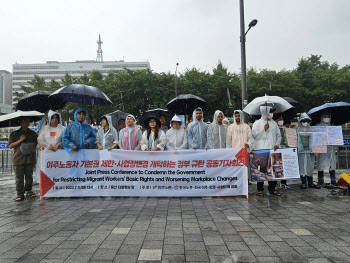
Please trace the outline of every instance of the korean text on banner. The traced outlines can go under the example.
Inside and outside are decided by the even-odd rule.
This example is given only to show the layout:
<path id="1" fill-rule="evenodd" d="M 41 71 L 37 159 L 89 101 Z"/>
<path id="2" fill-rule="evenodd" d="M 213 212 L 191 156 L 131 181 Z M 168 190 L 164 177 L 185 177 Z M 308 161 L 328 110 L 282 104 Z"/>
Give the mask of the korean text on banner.
<path id="1" fill-rule="evenodd" d="M 116 196 L 224 196 L 247 195 L 247 152 L 245 148 L 229 148 L 231 149 L 203 150 L 194 150 L 151 152 L 115 150 L 110 151 L 104 150 L 81 150 L 77 152 L 68 153 L 63 150 L 58 150 L 57 152 L 45 151 L 42 157 L 43 166 L 40 172 L 41 186 L 41 197 Z"/>

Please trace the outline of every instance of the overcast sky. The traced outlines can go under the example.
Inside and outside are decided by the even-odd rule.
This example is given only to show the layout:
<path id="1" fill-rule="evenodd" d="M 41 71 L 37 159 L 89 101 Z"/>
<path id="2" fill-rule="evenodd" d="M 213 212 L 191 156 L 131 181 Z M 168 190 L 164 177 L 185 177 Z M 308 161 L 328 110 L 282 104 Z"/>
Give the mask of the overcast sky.
<path id="1" fill-rule="evenodd" d="M 192 67 L 210 71 L 220 59 L 232 72 L 240 72 L 240 47 L 239 0 L 83 0 L 18 0 L 1 2 L 0 28 L 1 37 L 0 46 L 0 69 L 12 71 L 12 63 L 44 63 L 49 60 L 61 61 L 96 60 L 96 55 L 98 34 L 101 33 L 104 60 L 149 61 L 153 70 L 157 72 L 175 71 L 175 65 L 178 61 L 180 72 Z M 276 70 L 296 68 L 298 59 L 314 54 L 322 55 L 324 60 L 343 66 L 350 63 L 350 36 L 349 32 L 350 18 L 350 0 L 245 0 L 245 16 L 246 28 L 252 19 L 258 19 L 258 24 L 247 34 L 247 67 L 266 68 Z"/>

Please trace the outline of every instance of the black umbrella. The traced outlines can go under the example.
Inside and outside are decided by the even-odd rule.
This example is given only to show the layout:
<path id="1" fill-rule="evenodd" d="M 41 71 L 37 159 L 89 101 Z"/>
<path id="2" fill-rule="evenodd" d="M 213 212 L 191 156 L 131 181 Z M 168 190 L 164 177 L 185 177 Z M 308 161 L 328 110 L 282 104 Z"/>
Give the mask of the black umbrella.
<path id="1" fill-rule="evenodd" d="M 167 106 L 168 110 L 177 114 L 182 115 L 192 115 L 192 113 L 196 108 L 201 107 L 204 111 L 206 108 L 206 101 L 199 97 L 191 94 L 182 94 L 168 102 Z"/>
<path id="2" fill-rule="evenodd" d="M 301 113 L 305 111 L 303 106 L 300 103 L 293 99 L 289 97 L 281 97 L 288 102 L 295 108 L 296 112 Z"/>
<path id="3" fill-rule="evenodd" d="M 50 95 L 50 97 L 62 99 L 62 100 L 76 103 L 80 104 L 93 105 L 99 105 L 112 104 L 111 100 L 101 91 L 96 87 L 86 85 L 82 84 L 70 84 L 70 85 L 60 88 Z"/>
<path id="4" fill-rule="evenodd" d="M 324 113 L 330 113 L 331 115 L 331 124 L 337 125 L 341 125 L 350 122 L 350 103 L 344 102 L 337 102 L 333 103 L 326 103 L 320 106 L 316 107 L 312 109 L 307 113 L 310 117 L 312 120 L 312 125 L 314 125 L 320 122 L 321 120 L 321 115 Z"/>
<path id="5" fill-rule="evenodd" d="M 128 114 L 129 116 L 129 113 L 126 113 L 122 111 L 118 110 L 116 111 L 115 111 L 111 113 L 105 114 L 112 117 L 112 123 L 113 127 L 117 129 L 117 131 L 118 129 L 119 131 L 118 126 L 119 121 L 123 119 L 124 121 L 126 118 Z"/>
<path id="6" fill-rule="evenodd" d="M 170 124 L 170 122 L 172 118 L 174 115 L 175 114 L 167 110 L 158 108 L 156 109 L 154 109 L 146 111 L 143 115 L 140 116 L 139 120 L 139 124 L 145 127 L 144 124 L 145 120 L 149 118 L 151 116 L 156 116 L 159 120 L 161 116 L 164 116 L 166 120 L 168 127 Z"/>
<path id="7" fill-rule="evenodd" d="M 54 110 L 62 109 L 65 105 L 66 103 L 67 102 L 60 99 L 49 97 L 52 93 L 51 91 L 36 91 L 25 95 L 20 99 L 18 101 L 16 108 L 16 110 L 27 111 L 36 111 L 41 112 L 43 113 L 49 109 Z"/>

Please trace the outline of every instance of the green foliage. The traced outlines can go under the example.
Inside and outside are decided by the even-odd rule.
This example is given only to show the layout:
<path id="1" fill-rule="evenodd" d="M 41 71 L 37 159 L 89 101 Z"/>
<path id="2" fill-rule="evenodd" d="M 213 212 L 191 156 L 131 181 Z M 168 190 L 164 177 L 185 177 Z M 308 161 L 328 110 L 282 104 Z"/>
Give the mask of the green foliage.
<path id="1" fill-rule="evenodd" d="M 100 117 L 104 114 L 119 110 L 133 114 L 138 117 L 147 110 L 157 108 L 166 108 L 166 104 L 175 96 L 175 75 L 170 73 L 157 73 L 150 70 L 125 70 L 109 72 L 107 76 L 103 76 L 99 71 L 92 71 L 76 79 L 66 73 L 60 83 L 53 80 L 46 84 L 44 79 L 37 76 L 25 86 L 20 87 L 25 94 L 38 90 L 56 90 L 61 87 L 74 83 L 79 83 L 97 87 L 111 99 L 114 105 L 98 106 L 91 106 L 68 103 L 60 112 L 65 120 L 73 119 L 73 114 L 77 107 L 82 107 L 86 109 L 95 121 L 99 122 Z M 293 98 L 303 105 L 308 110 L 327 102 L 344 101 L 350 102 L 350 66 L 340 67 L 336 64 L 331 64 L 326 61 L 321 61 L 322 56 L 312 55 L 307 58 L 301 58 L 298 62 L 297 69 L 277 71 L 265 69 L 258 71 L 252 67 L 247 73 L 248 101 L 265 94 Z M 178 76 L 177 80 L 178 94 L 193 94 L 201 97 L 207 101 L 207 108 L 204 114 L 206 121 L 211 120 L 215 110 L 220 109 L 228 116 L 232 116 L 233 110 L 241 108 L 241 80 L 239 74 L 229 72 L 220 61 L 211 72 L 202 71 L 196 68 L 188 69 Z M 16 99 L 24 95 L 16 93 Z M 230 95 L 231 107 L 229 103 L 228 92 Z"/>

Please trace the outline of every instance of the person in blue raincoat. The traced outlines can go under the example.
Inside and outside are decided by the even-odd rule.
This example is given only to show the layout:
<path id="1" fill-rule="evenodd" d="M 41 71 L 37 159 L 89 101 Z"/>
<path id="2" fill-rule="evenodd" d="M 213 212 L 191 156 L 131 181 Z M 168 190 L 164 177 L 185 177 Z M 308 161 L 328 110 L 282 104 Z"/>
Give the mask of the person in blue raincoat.
<path id="1" fill-rule="evenodd" d="M 74 114 L 75 122 L 71 124 L 65 129 L 62 140 L 64 149 L 68 152 L 74 151 L 78 151 L 80 149 L 91 149 L 95 146 L 96 136 L 94 129 L 89 125 L 84 122 L 88 114 L 84 109 L 78 108 Z"/>
<path id="2" fill-rule="evenodd" d="M 209 145 L 207 140 L 207 136 L 208 124 L 204 123 L 203 120 L 203 112 L 201 108 L 198 108 L 193 111 L 193 121 L 188 125 L 187 130 L 187 134 L 188 148 L 191 149 L 208 149 Z"/>

